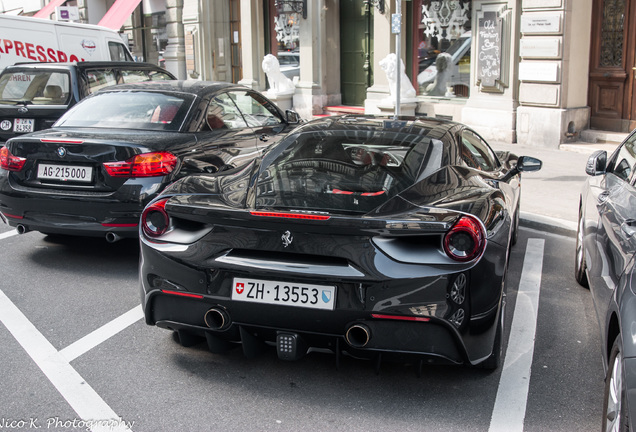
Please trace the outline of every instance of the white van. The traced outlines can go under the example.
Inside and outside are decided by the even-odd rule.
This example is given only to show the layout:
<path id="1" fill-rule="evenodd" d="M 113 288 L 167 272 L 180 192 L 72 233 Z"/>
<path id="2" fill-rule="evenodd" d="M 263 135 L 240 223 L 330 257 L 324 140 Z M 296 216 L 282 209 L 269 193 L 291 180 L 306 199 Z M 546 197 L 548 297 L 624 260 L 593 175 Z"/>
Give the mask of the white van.
<path id="1" fill-rule="evenodd" d="M 125 43 L 118 33 L 111 29 L 95 25 L 63 22 L 37 18 L 6 15 L 0 15 L 0 72 L 7 66 L 22 62 L 69 62 L 106 60 L 125 61 L 134 61 Z"/>

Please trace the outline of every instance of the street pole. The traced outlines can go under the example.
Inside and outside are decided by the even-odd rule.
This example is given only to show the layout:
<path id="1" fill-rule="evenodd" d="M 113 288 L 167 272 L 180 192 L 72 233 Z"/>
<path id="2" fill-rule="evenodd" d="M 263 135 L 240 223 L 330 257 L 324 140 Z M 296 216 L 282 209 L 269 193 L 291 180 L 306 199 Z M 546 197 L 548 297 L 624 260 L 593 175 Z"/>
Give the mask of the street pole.
<path id="1" fill-rule="evenodd" d="M 394 118 L 397 119 L 400 114 L 400 108 L 401 66 L 401 0 L 396 0 L 396 13 L 392 15 L 392 31 L 396 36 L 396 80 L 395 111 Z"/>

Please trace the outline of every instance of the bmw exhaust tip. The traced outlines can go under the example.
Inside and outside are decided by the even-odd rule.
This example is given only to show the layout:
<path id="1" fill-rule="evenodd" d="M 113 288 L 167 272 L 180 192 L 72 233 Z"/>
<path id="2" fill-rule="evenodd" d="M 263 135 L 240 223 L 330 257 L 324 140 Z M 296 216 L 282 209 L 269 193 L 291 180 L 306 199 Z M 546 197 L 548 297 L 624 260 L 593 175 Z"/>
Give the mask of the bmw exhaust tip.
<path id="1" fill-rule="evenodd" d="M 371 336 L 371 332 L 370 328 L 366 325 L 362 324 L 354 324 L 348 328 L 345 334 L 345 339 L 349 345 L 355 348 L 363 348 L 367 345 L 370 340 Z"/>
<path id="2" fill-rule="evenodd" d="M 107 234 L 106 232 L 105 238 L 108 243 L 113 243 L 118 241 L 122 239 L 121 238 L 118 234 L 112 232 L 108 232 Z"/>
<path id="3" fill-rule="evenodd" d="M 230 326 L 231 321 L 228 314 L 225 310 L 215 307 L 208 310 L 204 316 L 204 320 L 207 327 L 213 330 L 222 330 Z"/>
<path id="4" fill-rule="evenodd" d="M 16 228 L 18 234 L 23 234 L 28 232 L 29 230 L 29 228 L 24 225 L 20 224 L 18 224 Z"/>

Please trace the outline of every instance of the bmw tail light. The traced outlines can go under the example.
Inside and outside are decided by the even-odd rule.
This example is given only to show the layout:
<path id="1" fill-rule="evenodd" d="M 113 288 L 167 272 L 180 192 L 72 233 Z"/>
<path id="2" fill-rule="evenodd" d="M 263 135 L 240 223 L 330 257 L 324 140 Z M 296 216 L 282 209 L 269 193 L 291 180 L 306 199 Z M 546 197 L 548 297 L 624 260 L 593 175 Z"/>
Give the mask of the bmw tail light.
<path id="1" fill-rule="evenodd" d="M 0 150 L 0 168 L 10 171 L 20 171 L 23 167 L 26 161 L 26 158 L 18 157 L 13 155 L 5 145 Z"/>
<path id="2" fill-rule="evenodd" d="M 143 232 L 150 237 L 158 237 L 164 234 L 169 229 L 170 219 L 165 209 L 168 199 L 164 199 L 155 202 L 146 207 L 143 212 L 141 218 L 141 224 Z"/>
<path id="3" fill-rule="evenodd" d="M 128 178 L 139 177 L 147 177 L 164 176 L 169 174 L 175 169 L 177 162 L 177 157 L 169 152 L 153 152 L 140 154 L 130 158 L 125 161 L 109 162 L 103 164 L 106 170 L 111 177 L 124 177 Z"/>
<path id="4" fill-rule="evenodd" d="M 482 224 L 474 216 L 463 215 L 445 235 L 443 241 L 444 250 L 447 255 L 454 260 L 463 262 L 470 261 L 481 255 L 485 248 L 486 242 L 486 235 Z"/>

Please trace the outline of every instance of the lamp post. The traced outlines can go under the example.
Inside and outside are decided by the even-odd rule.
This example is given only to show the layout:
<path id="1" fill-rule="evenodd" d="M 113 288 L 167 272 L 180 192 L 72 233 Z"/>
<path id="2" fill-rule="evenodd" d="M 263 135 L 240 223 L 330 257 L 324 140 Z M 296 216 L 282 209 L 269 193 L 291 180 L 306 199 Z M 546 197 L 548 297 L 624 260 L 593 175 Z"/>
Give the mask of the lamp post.
<path id="1" fill-rule="evenodd" d="M 394 118 L 397 119 L 400 114 L 400 105 L 401 69 L 401 0 L 396 0 L 396 12 L 392 16 L 392 33 L 396 35 L 396 70 L 395 107 L 395 111 Z"/>

